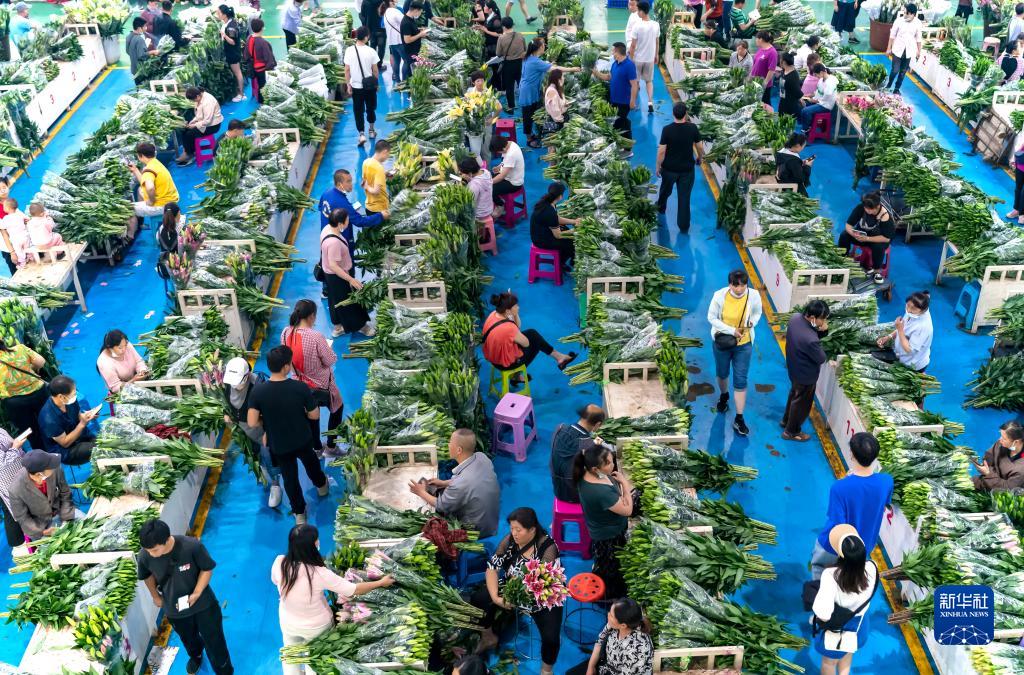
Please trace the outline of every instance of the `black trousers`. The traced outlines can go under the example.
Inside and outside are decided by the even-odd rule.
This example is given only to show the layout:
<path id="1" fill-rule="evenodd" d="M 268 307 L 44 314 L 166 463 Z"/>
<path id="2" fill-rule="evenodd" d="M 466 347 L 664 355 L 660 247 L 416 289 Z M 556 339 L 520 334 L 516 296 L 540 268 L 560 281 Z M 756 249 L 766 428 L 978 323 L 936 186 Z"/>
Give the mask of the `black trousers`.
<path id="1" fill-rule="evenodd" d="M 694 169 L 684 172 L 677 172 L 667 171 L 662 169 L 662 182 L 659 190 L 658 203 L 659 211 L 664 212 L 667 206 L 668 198 L 676 188 L 677 204 L 677 225 L 681 232 L 688 232 L 691 222 L 691 213 L 690 209 L 691 195 L 695 179 L 695 173 Z"/>
<path id="2" fill-rule="evenodd" d="M 529 365 L 535 359 L 538 354 L 542 352 L 549 356 L 553 351 L 553 347 L 533 328 L 521 331 L 525 337 L 529 340 L 529 346 L 523 349 L 523 353 L 509 368 L 517 367 L 521 365 Z"/>
<path id="3" fill-rule="evenodd" d="M 522 58 L 502 61 L 502 87 L 505 91 L 507 104 L 507 112 L 512 113 L 515 108 L 515 91 L 516 87 L 520 81 L 522 72 Z"/>
<path id="4" fill-rule="evenodd" d="M 908 54 L 901 57 L 894 54 L 892 57 L 892 62 L 887 85 L 892 88 L 895 81 L 894 92 L 899 92 L 904 80 L 906 73 L 910 66 L 911 59 Z"/>
<path id="5" fill-rule="evenodd" d="M 288 49 L 297 42 L 297 38 L 296 34 L 286 29 L 282 29 L 285 36 L 286 45 L 286 49 Z"/>
<path id="6" fill-rule="evenodd" d="M 323 487 L 327 482 L 327 478 L 321 466 L 320 461 L 311 447 L 305 447 L 295 451 L 283 454 L 272 453 L 272 457 L 280 468 L 283 481 L 283 486 L 294 514 L 301 514 L 306 512 L 306 504 L 298 475 L 298 462 L 302 463 L 308 476 L 316 487 Z"/>
<path id="7" fill-rule="evenodd" d="M 815 384 L 799 384 L 791 382 L 791 386 L 782 422 L 785 427 L 785 431 L 790 435 L 800 434 L 802 425 L 807 419 L 813 406 L 815 391 Z"/>
<path id="8" fill-rule="evenodd" d="M 325 284 L 327 289 L 329 314 L 332 324 L 342 326 L 347 334 L 360 330 L 371 318 L 364 307 L 358 304 L 344 305 L 338 306 L 338 304 L 347 299 L 352 291 L 350 284 L 344 279 L 334 274 L 325 274 Z"/>
<path id="9" fill-rule="evenodd" d="M 523 105 L 523 127 L 525 135 L 528 137 L 534 136 L 533 131 L 534 124 L 533 119 L 535 112 L 541 108 L 543 104 L 542 100 L 534 103 Z"/>
<path id="10" fill-rule="evenodd" d="M 598 541 L 591 540 L 590 551 L 593 559 L 592 572 L 601 578 L 605 584 L 604 601 L 613 601 L 627 596 L 627 590 L 619 559 L 619 553 L 626 543 L 626 537 L 624 532 L 614 538 Z"/>
<path id="11" fill-rule="evenodd" d="M 12 276 L 16 273 L 17 269 L 17 265 L 15 263 L 11 253 L 3 250 L 2 255 L 4 260 Z"/>
<path id="12" fill-rule="evenodd" d="M 187 127 L 181 130 L 182 138 L 182 146 L 184 153 L 191 156 L 194 152 L 196 139 L 209 135 L 218 133 L 222 124 L 220 123 L 206 127 L 202 132 L 196 128 L 191 128 Z"/>
<path id="13" fill-rule="evenodd" d="M 367 91 L 363 89 L 353 88 L 352 91 L 353 107 L 357 130 L 361 134 L 364 130 L 364 116 L 371 126 L 376 122 L 377 90 Z"/>
<path id="14" fill-rule="evenodd" d="M 91 459 L 91 455 L 95 445 L 95 440 L 79 440 L 72 447 L 63 449 L 61 453 L 61 463 L 68 466 L 79 466 L 88 463 Z"/>
<path id="15" fill-rule="evenodd" d="M 170 623 L 182 642 L 191 659 L 200 659 L 205 649 L 211 667 L 216 675 L 232 675 L 234 672 L 223 631 L 223 619 L 220 605 L 214 602 L 209 608 L 190 616 L 179 618 L 169 618 Z M 177 599 L 166 599 L 165 602 L 173 602 Z"/>
<path id="16" fill-rule="evenodd" d="M 553 665 L 557 660 L 560 649 L 560 638 L 564 607 L 557 607 L 536 611 L 530 615 L 540 634 L 541 640 L 541 659 L 544 664 Z M 471 596 L 470 603 L 474 606 L 485 611 L 480 623 L 485 628 L 493 627 L 497 607 L 492 601 L 488 588 L 484 584 L 477 587 Z"/>
<path id="17" fill-rule="evenodd" d="M 379 64 L 383 65 L 386 46 L 387 46 L 386 31 L 379 29 L 371 29 L 371 37 L 370 46 L 372 47 L 377 51 Z"/>
<path id="18" fill-rule="evenodd" d="M 630 104 L 615 104 L 617 112 L 616 118 L 612 126 L 621 133 L 626 139 L 632 139 L 631 127 L 631 123 L 628 117 L 630 110 Z"/>
<path id="19" fill-rule="evenodd" d="M 1024 172 L 1015 167 L 1014 171 L 1015 179 L 1014 203 L 1013 208 L 1019 212 L 1024 214 Z"/>
<path id="20" fill-rule="evenodd" d="M 328 423 L 328 430 L 337 428 L 342 423 L 344 406 L 343 405 L 333 412 L 329 412 Z M 310 420 L 310 425 L 314 439 L 313 446 L 314 450 L 321 450 L 323 447 L 319 424 L 319 420 Z M 328 447 L 332 448 L 336 447 L 336 437 L 331 436 L 328 442 Z"/>
<path id="21" fill-rule="evenodd" d="M 25 536 L 23 530 L 13 517 L 4 501 L 0 498 L 0 510 L 2 510 L 5 532 L 8 545 L 12 548 L 25 543 Z"/>
<path id="22" fill-rule="evenodd" d="M 34 449 L 42 449 L 44 445 L 44 435 L 39 423 L 39 413 L 45 404 L 48 397 L 46 386 L 42 386 L 35 392 L 3 399 L 2 404 L 5 415 L 13 426 L 12 435 L 18 435 L 31 427 L 33 433 L 28 439 Z"/>
<path id="23" fill-rule="evenodd" d="M 257 71 L 253 79 L 256 83 L 257 87 L 257 100 L 259 104 L 264 104 L 263 90 L 266 85 L 266 71 Z"/>
<path id="24" fill-rule="evenodd" d="M 973 5 L 958 5 L 954 16 L 957 17 L 963 18 L 966 22 L 973 13 Z"/>
<path id="25" fill-rule="evenodd" d="M 575 254 L 574 241 L 570 238 L 565 238 L 559 239 L 552 236 L 542 243 L 536 241 L 532 241 L 533 245 L 539 248 L 558 251 L 560 255 L 560 262 L 563 266 L 570 265 L 574 262 Z"/>
<path id="26" fill-rule="evenodd" d="M 863 269 L 873 269 L 878 270 L 882 269 L 882 265 L 886 251 L 889 247 L 891 242 L 857 242 L 844 228 L 839 237 L 838 246 L 846 250 L 847 254 L 851 253 L 854 246 L 859 246 L 863 249 L 869 250 L 871 254 L 871 268 L 862 263 Z"/>
<path id="27" fill-rule="evenodd" d="M 521 189 L 523 187 L 512 185 L 506 178 L 492 183 L 492 198 L 496 204 L 499 203 L 499 198 L 504 195 L 513 193 Z"/>

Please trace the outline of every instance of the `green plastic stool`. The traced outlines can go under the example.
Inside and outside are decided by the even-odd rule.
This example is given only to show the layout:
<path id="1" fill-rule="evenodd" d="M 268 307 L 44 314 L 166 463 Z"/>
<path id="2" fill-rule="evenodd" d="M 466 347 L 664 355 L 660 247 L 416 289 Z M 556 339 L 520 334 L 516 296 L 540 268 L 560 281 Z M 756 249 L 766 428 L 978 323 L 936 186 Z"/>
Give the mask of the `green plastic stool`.
<path id="1" fill-rule="evenodd" d="M 522 365 L 516 367 L 508 370 L 504 370 L 497 367 L 492 364 L 489 386 L 489 390 L 491 394 L 497 397 L 502 397 L 510 391 L 510 381 L 515 374 L 521 373 L 524 383 L 521 394 L 528 396 L 530 395 L 530 386 L 526 366 Z M 496 386 L 500 381 L 501 387 L 500 393 Z"/>

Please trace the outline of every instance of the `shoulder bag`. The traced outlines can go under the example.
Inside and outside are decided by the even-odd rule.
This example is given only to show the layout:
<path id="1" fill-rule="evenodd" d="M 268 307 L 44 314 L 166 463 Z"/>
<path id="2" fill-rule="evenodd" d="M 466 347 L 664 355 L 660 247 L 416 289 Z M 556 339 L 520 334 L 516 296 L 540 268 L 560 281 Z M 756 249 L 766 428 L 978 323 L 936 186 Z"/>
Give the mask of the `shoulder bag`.
<path id="1" fill-rule="evenodd" d="M 326 274 L 322 265 L 322 252 L 323 241 L 321 241 L 321 253 L 320 260 L 314 265 L 313 272 L 314 279 L 320 282 L 324 282 L 326 278 Z M 324 240 L 331 238 L 342 240 L 341 236 L 330 234 L 324 237 Z"/>
<path id="2" fill-rule="evenodd" d="M 49 381 L 41 375 L 39 373 L 19 367 L 0 359 L 0 364 L 8 367 L 42 381 L 44 385 L 48 385 Z"/>
<path id="3" fill-rule="evenodd" d="M 378 85 L 378 78 L 372 76 L 366 77 L 362 62 L 361 53 L 358 45 L 354 45 L 353 48 L 354 49 L 361 76 L 361 80 L 362 90 L 365 92 L 376 92 Z"/>
<path id="4" fill-rule="evenodd" d="M 823 639 L 823 646 L 827 649 L 847 653 L 854 653 L 858 648 L 857 633 L 863 621 L 862 615 L 857 630 L 846 630 L 846 625 L 856 616 L 866 608 L 873 598 L 879 583 L 879 571 L 875 565 L 875 580 L 871 592 L 865 601 L 855 609 L 849 609 L 836 604 L 831 617 L 828 621 L 822 622 L 815 616 L 812 623 L 812 633 L 815 637 L 820 632 L 824 632 Z"/>
<path id="5" fill-rule="evenodd" d="M 729 351 L 735 348 L 738 343 L 738 338 L 734 335 L 722 332 L 718 332 L 714 336 L 715 347 L 722 351 Z M 751 290 L 748 288 L 741 311 L 740 323 L 735 327 L 740 329 L 740 324 L 742 324 L 746 315 L 746 308 Z M 723 300 L 723 314 L 724 312 L 724 298 Z"/>
<path id="6" fill-rule="evenodd" d="M 504 318 L 495 323 L 483 333 L 481 340 L 481 345 L 485 343 L 487 338 L 492 331 L 499 326 L 505 323 L 512 323 L 511 319 Z"/>

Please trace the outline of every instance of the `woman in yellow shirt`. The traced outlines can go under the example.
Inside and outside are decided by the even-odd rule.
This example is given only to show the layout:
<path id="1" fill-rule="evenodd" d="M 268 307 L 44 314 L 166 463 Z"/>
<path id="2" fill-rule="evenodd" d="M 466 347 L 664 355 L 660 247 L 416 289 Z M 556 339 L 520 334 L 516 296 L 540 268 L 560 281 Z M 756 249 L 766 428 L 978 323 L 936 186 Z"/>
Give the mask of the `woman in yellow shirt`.
<path id="1" fill-rule="evenodd" d="M 736 414 L 733 424 L 734 431 L 741 436 L 746 436 L 750 433 L 743 417 L 746 399 L 747 379 L 752 352 L 754 335 L 753 328 L 761 318 L 762 306 L 759 292 L 748 287 L 749 279 L 745 271 L 735 270 L 729 273 L 728 286 L 715 293 L 710 304 L 707 318 L 712 327 L 713 349 L 720 395 L 716 408 L 719 413 L 725 413 L 728 409 L 728 379 L 731 369 L 736 403 Z"/>
<path id="2" fill-rule="evenodd" d="M 45 382 L 40 373 L 46 363 L 43 357 L 23 344 L 8 345 L 0 338 L 0 401 L 5 415 L 11 423 L 16 435 L 31 427 L 33 433 L 29 440 L 35 449 L 42 447 L 44 437 L 38 422 L 39 413 L 48 398 Z"/>

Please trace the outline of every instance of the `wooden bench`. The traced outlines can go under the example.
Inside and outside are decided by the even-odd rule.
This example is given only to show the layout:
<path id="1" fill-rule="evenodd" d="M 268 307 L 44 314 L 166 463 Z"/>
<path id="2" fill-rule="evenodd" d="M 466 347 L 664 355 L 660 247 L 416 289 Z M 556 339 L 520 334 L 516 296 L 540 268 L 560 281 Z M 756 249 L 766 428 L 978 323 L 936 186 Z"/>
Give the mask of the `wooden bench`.
<path id="1" fill-rule="evenodd" d="M 16 271 L 12 278 L 12 283 L 50 286 L 62 290 L 72 284 L 77 298 L 77 302 L 83 313 L 88 311 L 77 270 L 77 264 L 84 254 L 86 247 L 85 243 L 67 243 L 45 249 L 30 248 L 25 251 L 27 261 L 24 267 Z"/>
<path id="2" fill-rule="evenodd" d="M 683 672 L 694 675 L 739 675 L 742 671 L 744 646 L 719 646 L 715 647 L 660 649 L 654 651 L 653 670 L 656 675 L 666 675 L 672 672 L 681 672 L 664 670 L 664 661 L 670 659 L 682 659 L 688 663 Z M 716 667 L 716 663 L 721 659 L 732 662 L 724 669 Z"/>

